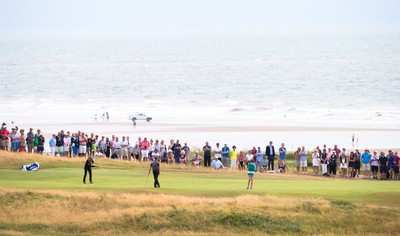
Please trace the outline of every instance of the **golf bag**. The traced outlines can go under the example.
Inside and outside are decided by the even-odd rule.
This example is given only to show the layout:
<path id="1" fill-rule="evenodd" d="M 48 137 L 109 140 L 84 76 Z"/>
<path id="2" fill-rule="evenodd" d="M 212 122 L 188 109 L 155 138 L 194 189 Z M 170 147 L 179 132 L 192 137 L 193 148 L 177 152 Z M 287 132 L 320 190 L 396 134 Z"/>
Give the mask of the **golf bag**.
<path id="1" fill-rule="evenodd" d="M 29 171 L 35 171 L 39 170 L 40 166 L 39 163 L 35 162 L 34 163 L 21 166 L 20 165 L 20 170 Z"/>

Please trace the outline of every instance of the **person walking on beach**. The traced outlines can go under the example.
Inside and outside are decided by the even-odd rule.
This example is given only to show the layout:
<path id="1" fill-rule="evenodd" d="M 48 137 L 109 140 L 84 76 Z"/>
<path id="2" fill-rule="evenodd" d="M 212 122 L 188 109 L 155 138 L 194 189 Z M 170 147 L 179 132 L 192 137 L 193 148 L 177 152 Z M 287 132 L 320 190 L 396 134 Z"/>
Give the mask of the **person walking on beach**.
<path id="1" fill-rule="evenodd" d="M 151 170 L 153 171 L 154 183 L 154 188 L 160 188 L 160 184 L 158 180 L 158 177 L 160 173 L 160 165 L 158 161 L 158 158 L 154 158 L 154 160 L 150 163 L 150 167 L 149 172 L 149 174 Z"/>
<path id="2" fill-rule="evenodd" d="M 270 141 L 268 146 L 266 148 L 266 155 L 268 159 L 268 170 L 274 170 L 274 166 L 275 150 L 273 144 L 273 143 L 274 142 Z"/>
<path id="3" fill-rule="evenodd" d="M 86 161 L 84 166 L 84 170 L 83 183 L 86 184 L 86 177 L 88 172 L 89 174 L 89 180 L 91 184 L 93 184 L 92 177 L 92 169 L 90 168 L 95 167 L 97 167 L 93 165 L 94 163 L 94 161 L 91 156 L 88 156 L 87 160 Z"/>
<path id="4" fill-rule="evenodd" d="M 248 179 L 247 190 L 252 189 L 253 185 L 253 182 L 256 169 L 257 168 L 255 164 L 254 165 L 254 160 L 252 159 L 248 165 Z"/>

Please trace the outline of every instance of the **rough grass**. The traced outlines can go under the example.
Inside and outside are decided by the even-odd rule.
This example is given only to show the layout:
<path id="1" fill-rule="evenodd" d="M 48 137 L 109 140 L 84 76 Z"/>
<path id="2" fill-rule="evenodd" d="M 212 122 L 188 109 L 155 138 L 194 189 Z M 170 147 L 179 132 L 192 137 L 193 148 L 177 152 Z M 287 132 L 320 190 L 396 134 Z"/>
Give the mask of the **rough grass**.
<path id="1" fill-rule="evenodd" d="M 57 159 L 48 157 L 9 154 L 0 152 L 0 235 L 111 235 L 141 234 L 188 235 L 232 235 L 255 234 L 301 235 L 397 235 L 397 220 L 400 216 L 400 196 L 398 182 L 372 181 L 356 181 L 292 175 L 257 175 L 254 191 L 243 190 L 246 182 L 245 173 L 238 172 L 221 172 L 177 166 L 162 166 L 161 189 L 144 188 L 144 182 L 147 175 L 147 165 L 129 163 L 112 160 L 96 160 L 111 173 L 95 172 L 95 185 L 83 185 L 81 182 L 83 159 L 70 160 L 61 158 Z M 42 164 L 43 169 L 34 173 L 20 172 L 17 166 L 34 160 Z M 124 183 L 135 177 L 140 181 Z M 303 187 L 307 191 L 300 191 Z"/>

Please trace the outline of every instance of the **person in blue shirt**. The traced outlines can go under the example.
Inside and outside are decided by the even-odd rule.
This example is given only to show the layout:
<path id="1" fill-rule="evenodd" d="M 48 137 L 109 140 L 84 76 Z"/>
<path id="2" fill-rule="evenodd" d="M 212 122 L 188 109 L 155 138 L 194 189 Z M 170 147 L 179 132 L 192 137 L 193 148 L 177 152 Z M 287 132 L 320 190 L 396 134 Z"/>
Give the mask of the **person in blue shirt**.
<path id="1" fill-rule="evenodd" d="M 57 135 L 53 134 L 49 141 L 50 151 L 51 149 L 51 155 L 54 156 L 55 156 L 56 148 L 56 136 Z"/>
<path id="2" fill-rule="evenodd" d="M 279 159 L 284 160 L 286 160 L 286 151 L 287 151 L 285 147 L 284 148 L 285 144 L 283 143 L 282 143 L 280 148 L 279 149 Z"/>
<path id="3" fill-rule="evenodd" d="M 367 148 L 366 148 L 364 153 L 361 156 L 362 161 L 362 165 L 364 172 L 364 176 L 368 178 L 369 178 L 370 174 L 370 161 L 372 156 Z"/>
<path id="4" fill-rule="evenodd" d="M 263 152 L 262 152 L 260 147 L 258 147 L 256 155 L 256 171 L 260 170 L 260 172 L 262 172 L 262 168 L 263 156 Z"/>
<path id="5" fill-rule="evenodd" d="M 222 147 L 222 162 L 225 167 L 228 167 L 228 162 L 230 150 L 228 146 L 226 145 L 228 144 L 224 144 L 224 147 Z"/>

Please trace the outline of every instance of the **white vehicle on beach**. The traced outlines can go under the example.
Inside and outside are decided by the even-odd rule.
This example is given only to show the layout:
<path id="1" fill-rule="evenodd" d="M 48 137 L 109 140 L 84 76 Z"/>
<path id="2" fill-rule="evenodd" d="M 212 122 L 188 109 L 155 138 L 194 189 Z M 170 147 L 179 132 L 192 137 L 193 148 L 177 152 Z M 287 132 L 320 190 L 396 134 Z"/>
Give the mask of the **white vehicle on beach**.
<path id="1" fill-rule="evenodd" d="M 129 115 L 129 120 L 135 121 L 138 120 L 147 120 L 145 121 L 150 122 L 152 119 L 153 118 L 146 115 L 143 113 L 137 113 L 134 115 Z"/>

